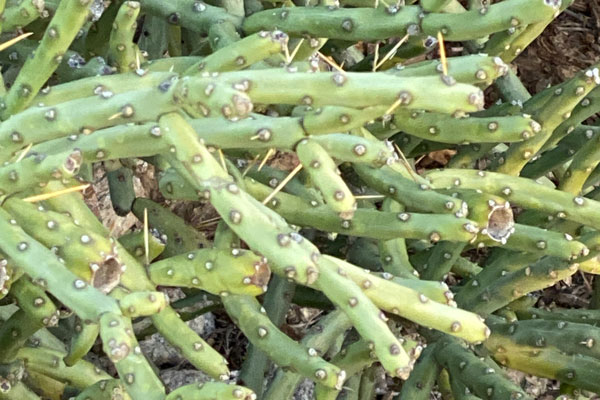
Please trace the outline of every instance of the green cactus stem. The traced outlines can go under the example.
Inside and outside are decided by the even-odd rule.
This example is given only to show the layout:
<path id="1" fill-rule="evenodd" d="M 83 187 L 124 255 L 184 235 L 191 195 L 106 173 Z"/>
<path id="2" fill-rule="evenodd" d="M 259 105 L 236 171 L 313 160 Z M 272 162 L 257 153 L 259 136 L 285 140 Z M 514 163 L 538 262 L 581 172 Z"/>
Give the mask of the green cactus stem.
<path id="1" fill-rule="evenodd" d="M 167 307 L 160 312 L 150 317 L 153 324 L 166 340 L 178 347 L 181 352 L 188 361 L 197 368 L 205 372 L 212 377 L 223 380 L 228 379 L 229 373 L 226 362 L 220 354 L 216 351 L 185 323 L 171 307 Z M 76 193 L 70 193 L 46 201 L 57 211 L 66 211 L 84 227 L 104 235 L 108 235 L 107 229 L 102 225 L 84 202 L 80 194 Z M 147 277 L 146 272 L 142 265 L 116 241 L 117 251 L 124 264 L 128 266 L 122 278 L 123 285 L 132 290 L 154 290 L 154 285 Z M 58 182 L 52 182 L 45 189 L 49 191 L 64 189 L 64 185 Z"/>
<path id="2" fill-rule="evenodd" d="M 587 256 L 590 251 L 584 243 L 573 239 L 570 235 L 559 232 L 549 231 L 545 229 L 527 225 L 515 224 L 514 231 L 505 244 L 501 242 L 489 241 L 486 243 L 491 246 L 502 246 L 508 249 L 516 251 L 523 251 L 540 255 L 547 255 L 557 257 L 566 260 L 575 260 L 582 256 Z"/>
<path id="3" fill-rule="evenodd" d="M 127 1 L 122 3 L 113 23 L 113 28 L 110 34 L 108 53 L 109 62 L 120 72 L 124 72 L 136 70 L 143 61 L 142 57 L 137 46 L 133 41 L 137 26 L 136 20 L 140 10 L 140 3 L 133 1 Z"/>
<path id="4" fill-rule="evenodd" d="M 82 318 L 97 322 L 99 313 L 110 311 L 118 313 L 119 309 L 117 303 L 83 281 L 65 267 L 52 252 L 29 236 L 17 225 L 11 223 L 12 218 L 5 210 L 0 210 L 0 225 L 5 232 L 10 232 L 10 235 L 6 235 L 0 243 L 1 251 L 21 267 L 32 279 L 35 283 L 45 288 L 64 304 L 73 310 Z M 35 260 L 45 259 L 45 265 L 41 265 Z"/>
<path id="5" fill-rule="evenodd" d="M 521 270 L 531 263 L 533 263 L 539 259 L 538 255 L 534 254 L 511 251 L 504 249 L 498 251 L 489 258 L 485 266 L 478 274 L 465 281 L 459 293 L 455 297 L 458 304 L 462 305 L 472 303 L 477 296 L 481 296 L 484 290 L 494 284 L 494 282 L 506 274 Z"/>
<path id="6" fill-rule="evenodd" d="M 586 125 L 579 125 L 599 111 L 600 90 L 594 89 L 587 94 L 574 108 L 570 114 L 569 118 L 564 121 L 555 129 L 550 138 L 543 147 L 542 150 L 548 150 L 555 146 L 558 142 L 572 134 L 573 130 L 578 128 L 587 127 Z"/>
<path id="7" fill-rule="evenodd" d="M 439 280 L 443 280 L 448 274 L 466 246 L 466 244 L 457 244 L 446 240 L 435 245 L 428 258 L 426 263 L 422 265 L 422 267 L 420 275 L 422 279 Z"/>
<path id="8" fill-rule="evenodd" d="M 97 323 L 85 323 L 78 318 L 73 327 L 75 332 L 71 339 L 68 353 L 64 356 L 63 361 L 65 365 L 70 367 L 75 365 L 80 360 L 91 350 L 99 334 L 100 328 Z"/>
<path id="9" fill-rule="evenodd" d="M 499 55 L 505 62 L 512 62 L 517 56 L 521 54 L 524 49 L 538 37 L 539 37 L 549 24 L 563 11 L 573 4 L 573 0 L 562 0 L 559 4 L 559 8 L 552 17 L 529 25 L 521 32 L 520 32 L 511 40 L 509 48 L 504 48 L 504 51 Z"/>
<path id="10" fill-rule="evenodd" d="M 135 318 L 143 316 L 148 316 L 160 313 L 166 307 L 169 302 L 168 298 L 164 293 L 155 291 L 139 291 L 128 293 L 123 290 L 114 290 L 111 295 L 118 298 L 119 304 L 123 315 L 130 318 Z M 122 292 L 117 295 L 114 292 Z"/>
<path id="11" fill-rule="evenodd" d="M 90 133 L 95 130 L 109 127 L 129 122 L 143 122 L 156 119 L 156 112 L 150 109 L 151 103 L 156 107 L 163 107 L 174 110 L 176 106 L 172 103 L 172 96 L 155 89 L 123 94 L 114 96 L 110 93 L 108 98 L 103 98 L 102 91 L 96 96 L 75 100 L 57 105 L 38 108 L 31 108 L 20 113 L 4 123 L 0 129 L 0 142 L 4 147 L 0 155 L 5 159 L 21 147 L 31 143 L 35 144 L 44 141 L 68 136 L 74 133 Z M 94 118 L 90 119 L 89 109 L 95 109 Z M 101 159 L 104 157 L 95 157 Z"/>
<path id="12" fill-rule="evenodd" d="M 29 388 L 45 398 L 58 398 L 63 395 L 67 387 L 66 383 L 57 380 L 34 371 L 29 370 L 23 381 Z"/>
<path id="13" fill-rule="evenodd" d="M 137 90 L 144 88 L 149 88 L 157 86 L 162 82 L 172 79 L 178 75 L 168 72 L 149 72 L 145 73 L 135 72 L 128 72 L 104 76 L 98 76 L 90 77 L 49 87 L 39 92 L 34 99 L 35 104 L 42 103 L 47 106 L 55 106 L 61 103 L 90 96 L 98 95 L 102 92 L 106 92 L 103 96 L 109 96 Z"/>
<path id="14" fill-rule="evenodd" d="M 201 73 L 234 71 L 246 68 L 275 54 L 282 53 L 284 48 L 288 42 L 288 36 L 284 33 L 278 30 L 269 32 L 259 32 L 225 46 L 189 67 L 184 73 L 184 75 L 196 75 Z"/>
<path id="15" fill-rule="evenodd" d="M 339 259 L 328 256 L 323 256 L 335 265 L 340 275 L 346 276 L 356 283 L 373 303 L 387 312 L 398 315 L 424 326 L 442 331 L 461 338 L 472 343 L 484 341 L 489 334 L 489 330 L 478 315 L 445 305 L 448 300 L 445 296 L 443 304 L 431 300 L 423 293 L 418 290 L 418 286 L 413 289 L 411 288 L 412 280 L 405 281 L 405 285 L 400 285 L 391 280 L 378 277 Z"/>
<path id="16" fill-rule="evenodd" d="M 541 126 L 529 116 L 505 116 L 480 118 L 476 117 L 456 118 L 446 114 L 432 113 L 404 110 L 396 110 L 391 121 L 397 129 L 414 136 L 425 139 L 446 143 L 479 143 L 520 142 L 529 139 L 542 130 Z"/>
<path id="17" fill-rule="evenodd" d="M 379 253 L 381 258 L 383 270 L 394 275 L 407 278 L 418 277 L 418 273 L 414 268 L 409 260 L 407 248 L 405 240 L 400 237 L 395 239 L 378 241 L 379 245 Z M 387 212 L 394 212 L 399 213 L 405 211 L 405 207 L 399 203 L 389 198 L 385 198 L 381 206 L 381 210 Z"/>
<path id="18" fill-rule="evenodd" d="M 159 0 L 142 0 L 142 11 L 146 12 L 152 15 L 163 18 L 170 24 L 184 27 L 193 31 L 205 34 L 208 33 L 209 28 L 218 21 L 227 21 L 239 27 L 240 18 L 228 13 L 222 8 L 211 5 L 198 0 L 177 0 L 166 3 Z"/>
<path id="19" fill-rule="evenodd" d="M 600 227 L 600 220 L 596 221 L 594 216 L 599 214 L 593 210 L 600 206 L 593 200 L 586 199 L 539 184 L 532 185 L 529 179 L 514 177 L 499 173 L 471 170 L 445 169 L 443 170 L 433 170 L 427 173 L 426 177 L 430 180 L 432 187 L 438 189 L 455 188 L 478 189 L 504 198 L 521 207 L 535 209 L 546 213 L 594 227 Z"/>
<path id="20" fill-rule="evenodd" d="M 0 377 L 0 385 L 6 389 L 0 392 L 0 399 L 5 400 L 41 400 L 41 398 L 33 392 L 23 383 L 19 381 L 12 386 L 9 382 L 8 384 Z"/>
<path id="21" fill-rule="evenodd" d="M 77 150 L 82 153 L 84 163 L 108 161 L 124 158 L 141 157 L 148 157 L 168 151 L 168 146 L 161 138 L 161 132 L 157 125 L 153 123 L 134 125 L 121 125 L 96 131 L 89 134 L 71 135 L 57 139 L 50 140 L 34 145 L 31 150 L 31 154 L 63 154 Z M 127 202 L 125 201 L 123 207 L 127 209 Z"/>
<path id="22" fill-rule="evenodd" d="M 480 54 L 474 54 L 457 57 L 448 57 L 446 60 L 448 71 L 448 75 L 462 83 L 487 86 L 493 81 L 508 74 L 508 67 L 502 60 L 497 57 L 491 57 Z M 401 77 L 420 76 L 439 75 L 443 73 L 443 67 L 440 60 L 434 59 L 407 65 L 398 64 L 395 68 L 384 71 Z"/>
<path id="23" fill-rule="evenodd" d="M 509 62 L 524 49 L 517 44 L 523 33 L 532 31 L 535 26 L 539 26 L 547 24 L 550 20 L 529 25 L 514 26 L 500 32 L 493 34 L 489 40 L 484 45 L 482 50 L 486 54 L 498 56 L 504 61 Z"/>
<path id="24" fill-rule="evenodd" d="M 322 318 L 309 330 L 300 343 L 306 347 L 314 349 L 319 354 L 325 354 L 332 345 L 334 341 L 340 337 L 345 331 L 351 327 L 351 323 L 345 314 L 340 310 L 335 310 Z M 280 369 L 277 372 L 273 381 L 264 396 L 264 400 L 272 400 L 287 399 L 292 396 L 296 388 L 302 380 L 302 376 L 292 371 L 284 371 Z"/>
<path id="25" fill-rule="evenodd" d="M 67 216 L 15 198 L 11 198 L 5 202 L 4 207 L 24 229 L 30 235 L 48 248 L 56 248 L 56 255 L 64 260 L 67 268 L 93 287 L 105 293 L 109 292 L 119 284 L 124 269 L 114 244 L 110 241 L 95 233 L 78 226 Z"/>
<path id="26" fill-rule="evenodd" d="M 20 304 L 20 309 L 10 316 L 6 322 L 0 327 L 0 343 L 2 343 L 3 352 L 0 356 L 0 361 L 6 363 L 14 360 L 18 351 L 35 332 L 44 327 L 51 326 L 55 326 L 58 322 L 58 310 L 52 301 L 41 288 L 32 284 L 27 277 L 23 277 L 13 285 L 14 299 Z"/>
<path id="27" fill-rule="evenodd" d="M 64 353 L 58 351 L 40 347 L 36 348 L 23 347 L 18 352 L 17 357 L 24 360 L 26 369 L 43 374 L 58 381 L 67 382 L 72 386 L 81 390 L 101 380 L 111 378 L 108 374 L 89 362 L 81 360 L 72 366 L 65 365 L 62 360 Z"/>
<path id="28" fill-rule="evenodd" d="M 319 189 L 322 194 L 326 204 L 333 210 L 339 214 L 340 218 L 347 220 L 351 220 L 356 209 L 357 205 L 353 194 L 341 177 L 337 166 L 335 162 L 329 155 L 325 149 L 316 142 L 310 139 L 303 139 L 296 147 L 296 154 L 307 172 L 313 184 Z"/>
<path id="29" fill-rule="evenodd" d="M 167 396 L 165 400 L 210 400 L 214 399 L 225 400 L 253 400 L 257 398 L 253 391 L 242 386 L 216 382 L 207 382 L 205 383 L 185 385 L 176 389 Z"/>
<path id="30" fill-rule="evenodd" d="M 34 334 L 40 329 L 43 328 L 43 324 L 27 313 L 19 309 L 18 309 L 13 313 L 4 321 L 0 327 L 0 343 L 6 351 L 2 356 L 2 362 L 13 361 L 17 351 Z"/>
<path id="31" fill-rule="evenodd" d="M 319 290 L 323 291 L 334 304 L 344 311 L 352 321 L 354 326 L 361 336 L 366 340 L 373 341 L 375 355 L 390 375 L 406 379 L 412 369 L 412 362 L 410 357 L 393 334 L 389 331 L 386 322 L 387 318 L 383 312 L 379 311 L 366 295 L 361 292 L 360 287 L 341 271 L 337 270 L 337 264 L 329 258 L 323 258 L 320 263 L 322 267 L 316 285 Z M 374 331 L 373 327 L 378 327 Z"/>
<path id="32" fill-rule="evenodd" d="M 559 321 L 572 322 L 580 324 L 588 324 L 594 326 L 600 326 L 600 311 L 593 309 L 577 309 L 555 308 L 548 310 L 530 307 L 522 310 L 515 310 L 519 320 L 534 319 L 532 320 L 541 319 L 547 321 Z"/>
<path id="33" fill-rule="evenodd" d="M 32 22 L 41 17 L 44 11 L 45 5 L 44 0 L 24 0 L 16 2 L 9 2 L 2 7 L 3 11 L 3 16 L 0 28 L 0 32 L 10 32 L 28 25 Z"/>
<path id="34" fill-rule="evenodd" d="M 127 391 L 133 400 L 142 399 L 161 400 L 165 398 L 164 387 L 145 358 L 141 351 L 134 335 L 131 320 L 111 311 L 103 313 L 100 317 L 100 334 L 103 344 L 103 351 L 114 364 Z"/>
<path id="35" fill-rule="evenodd" d="M 199 288 L 215 295 L 237 294 L 242 295 L 257 296 L 265 292 L 270 276 L 270 271 L 264 259 L 249 251 L 236 248 L 234 249 L 204 249 L 163 259 L 150 265 L 148 271 L 151 280 L 156 284 L 162 286 L 170 286 Z"/>
<path id="36" fill-rule="evenodd" d="M 588 142 L 585 146 L 581 147 L 573 157 L 573 159 L 563 177 L 559 185 L 559 189 L 563 191 L 578 195 L 585 189 L 585 183 L 591 174 L 600 162 L 600 153 L 598 153 L 598 144 L 600 141 L 600 135 L 597 135 Z"/>
<path id="37" fill-rule="evenodd" d="M 476 143 L 467 145 L 461 145 L 456 148 L 457 153 L 451 159 L 448 164 L 448 168 L 474 168 L 476 161 L 491 151 L 497 144 L 487 143 L 482 144 Z"/>
<path id="38" fill-rule="evenodd" d="M 436 36 L 439 31 L 444 34 L 445 39 L 453 41 L 470 40 L 504 30 L 516 25 L 526 25 L 548 19 L 557 11 L 558 7 L 553 3 L 547 3 L 542 0 L 509 0 L 489 6 L 484 13 L 474 10 L 457 14 L 437 13 L 426 14 L 419 22 L 420 8 L 415 6 L 380 8 L 341 8 L 309 7 L 281 8 L 275 11 L 267 10 L 256 13 L 244 20 L 243 27 L 246 32 L 255 32 L 262 29 L 271 29 L 275 26 L 292 35 L 307 34 L 311 36 L 354 41 L 384 39 L 396 36 L 404 36 L 411 25 L 420 26 L 425 34 Z M 514 16 L 512 11 L 517 9 L 520 11 L 518 16 Z M 383 21 L 387 23 L 370 23 L 367 21 Z"/>
<path id="39" fill-rule="evenodd" d="M 14 283 L 11 294 L 21 309 L 35 320 L 36 324 L 40 324 L 45 327 L 51 327 L 58 325 L 59 313 L 57 308 L 49 296 L 45 293 L 43 289 L 32 283 L 28 277 L 24 277 Z M 7 349 L 3 357 L 9 353 Z"/>
<path id="40" fill-rule="evenodd" d="M 286 193 L 279 192 L 268 205 L 276 211 L 291 223 L 301 226 L 310 226 L 328 232 L 335 232 L 355 236 L 386 240 L 398 238 L 410 238 L 428 240 L 435 242 L 447 238 L 457 241 L 470 242 L 478 231 L 476 224 L 470 220 L 447 214 L 423 214 L 403 212 L 398 213 L 386 212 L 364 209 L 357 209 L 351 221 L 344 221 L 332 210 L 325 206 L 314 206 L 304 200 Z M 272 189 L 255 181 L 245 180 L 246 188 L 250 194 L 260 200 L 265 198 L 271 193 Z"/>
<path id="41" fill-rule="evenodd" d="M 13 194 L 38 185 L 43 185 L 52 180 L 71 177 L 77 173 L 82 162 L 82 155 L 79 150 L 75 150 L 69 153 L 63 154 L 46 156 L 41 154 L 27 157 L 16 163 L 8 164 L 0 167 L 0 195 Z"/>
<path id="42" fill-rule="evenodd" d="M 398 400 L 405 398 L 417 400 L 429 400 L 431 392 L 435 384 L 436 379 L 441 371 L 441 367 L 436 361 L 435 356 L 438 344 L 434 343 L 428 345 L 423 351 L 417 361 L 415 366 L 408 379 L 403 385 L 400 394 L 394 398 Z"/>
<path id="43" fill-rule="evenodd" d="M 425 184 L 419 184 L 412 180 L 402 176 L 391 166 L 386 166 L 376 169 L 363 165 L 355 164 L 354 169 L 358 174 L 362 180 L 372 188 L 388 196 L 397 202 L 413 210 L 429 212 L 440 214 L 446 214 L 451 213 L 461 217 L 466 217 L 467 213 L 467 204 L 460 200 L 431 190 L 429 186 Z"/>
<path id="44" fill-rule="evenodd" d="M 549 321 L 538 319 L 530 319 L 522 321 L 516 321 L 512 323 L 494 323 L 490 324 L 492 330 L 502 336 L 510 337 L 511 341 L 518 345 L 522 345 L 532 347 L 556 349 L 565 354 L 571 355 L 575 354 L 598 359 L 600 354 L 597 344 L 599 339 L 599 328 L 585 324 L 561 321 Z"/>
<path id="45" fill-rule="evenodd" d="M 262 313 L 260 303 L 252 297 L 232 294 L 222 297 L 222 301 L 228 313 L 252 343 L 263 351 L 282 368 L 292 368 L 302 375 L 329 387 L 340 389 L 346 377 L 345 372 L 337 367 L 323 360 L 314 349 L 308 349 L 289 338 L 274 325 L 267 316 Z"/>
<path id="46" fill-rule="evenodd" d="M 582 125 L 577 127 L 567 136 L 558 142 L 556 147 L 541 154 L 539 158 L 527 164 L 523 169 L 521 173 L 522 177 L 537 179 L 541 177 L 550 171 L 568 162 L 575 154 L 575 153 L 596 136 L 600 131 L 600 127 Z"/>
<path id="47" fill-rule="evenodd" d="M 502 163 L 495 169 L 499 172 L 511 175 L 518 175 L 528 161 L 539 152 L 543 145 L 550 139 L 555 128 L 568 117 L 578 103 L 585 98 L 587 94 L 600 84 L 600 78 L 598 71 L 598 66 L 593 66 L 580 73 L 554 90 L 553 96 L 533 112 L 533 119 L 544 122 L 542 130 L 530 139 L 511 146 L 502 159 Z M 526 103 L 525 110 L 529 109 Z M 529 102 L 536 100 L 532 98 Z"/>
<path id="48" fill-rule="evenodd" d="M 130 337 L 126 332 L 127 324 L 132 333 L 130 321 L 122 317 L 116 301 L 106 296 L 68 270 L 53 253 L 25 233 L 18 225 L 12 224 L 10 215 L 5 210 L 0 210 L 0 225 L 4 232 L 11 232 L 0 243 L 3 252 L 15 262 L 19 264 L 35 283 L 45 288 L 64 304 L 76 312 L 80 318 L 94 322 L 100 322 L 101 328 L 101 333 L 106 352 L 117 367 L 123 378 L 125 374 L 132 374 L 131 368 L 134 364 L 142 382 L 132 382 L 128 389 L 134 399 L 141 399 L 144 395 L 151 399 L 162 399 L 161 394 L 164 389 L 142 355 L 135 354 L 134 348 L 138 345 L 134 337 Z M 120 339 L 127 337 L 126 341 L 117 343 L 117 338 L 111 336 L 116 332 L 120 334 Z M 44 259 L 45 263 L 41 266 L 36 260 Z M 138 385 L 143 382 L 142 388 Z M 152 393 L 149 397 L 147 392 Z"/>
<path id="49" fill-rule="evenodd" d="M 600 362 L 596 359 L 581 355 L 569 355 L 550 348 L 542 348 L 516 344 L 510 336 L 493 333 L 485 343 L 486 348 L 498 362 L 507 367 L 546 378 L 555 379 L 576 387 L 595 392 L 600 391 L 598 376 Z"/>
<path id="50" fill-rule="evenodd" d="M 291 104 L 319 106 L 332 105 L 360 108 L 383 105 L 388 107 L 398 101 L 401 108 L 420 109 L 450 113 L 458 111 L 473 112 L 483 108 L 483 100 L 481 91 L 473 86 L 460 83 L 449 85 L 441 78 L 436 76 L 399 78 L 389 74 L 373 73 L 352 73 L 330 72 L 311 73 L 305 72 L 291 72 L 285 69 L 258 70 L 230 72 L 220 75 L 221 79 L 228 84 L 240 84 L 248 86 L 247 93 L 254 103 L 267 104 Z M 436 101 L 419 90 L 423 87 L 427 87 L 439 94 L 445 101 Z"/>
<path id="51" fill-rule="evenodd" d="M 360 8 L 354 9 L 330 7 L 297 7 L 260 11 L 246 18 L 243 23 L 243 30 L 250 33 L 268 29 L 272 29 L 276 27 L 291 35 L 299 36 L 305 34 L 317 38 L 341 39 L 350 41 L 383 39 L 395 36 L 402 36 L 406 34 L 407 28 L 411 25 L 419 25 L 419 7 L 409 6 L 387 12 L 382 8 Z M 359 24 L 357 21 L 381 20 L 386 19 L 386 24 L 363 23 Z"/>
<path id="52" fill-rule="evenodd" d="M 295 285 L 280 277 L 274 276 L 270 281 L 268 290 L 264 297 L 263 304 L 266 314 L 275 326 L 279 327 L 283 324 L 295 291 Z M 240 379 L 244 384 L 255 392 L 257 396 L 263 396 L 265 376 L 269 370 L 272 363 L 266 354 L 258 348 L 252 345 L 248 349 L 248 353 L 240 371 Z M 231 232 L 228 228 L 225 232 Z"/>
<path id="53" fill-rule="evenodd" d="M 486 315 L 495 311 L 515 300 L 531 292 L 549 287 L 557 282 L 570 276 L 576 272 L 578 265 L 574 264 L 552 257 L 545 257 L 526 267 L 504 275 L 485 288 L 476 298 L 468 300 L 466 296 L 457 296 L 456 300 L 459 304 L 472 311 L 482 315 Z"/>
<path id="54" fill-rule="evenodd" d="M 443 367 L 447 369 L 449 374 L 467 387 L 474 394 L 482 398 L 497 400 L 509 398 L 522 399 L 531 399 L 522 389 L 511 381 L 500 371 L 493 368 L 487 363 L 481 360 L 472 352 L 455 339 L 446 336 L 436 343 L 436 351 L 434 356 L 439 364 Z"/>
<path id="55" fill-rule="evenodd" d="M 2 120 L 6 120 L 9 116 L 17 113 L 27 107 L 60 63 L 65 52 L 75 38 L 80 29 L 88 17 L 90 0 L 69 0 L 61 1 L 57 10 L 33 56 L 27 60 L 9 91 L 3 100 L 5 106 L 1 113 Z M 22 4 L 35 3 L 25 0 Z"/>
<path id="56" fill-rule="evenodd" d="M 346 134 L 329 134 L 312 137 L 311 139 L 318 143 L 335 159 L 341 162 L 350 162 L 356 164 L 364 164 L 376 167 L 380 167 L 386 164 L 390 164 L 396 157 L 389 143 L 384 141 L 379 141 L 363 129 L 356 131 L 352 131 L 350 135 Z M 367 117 L 368 113 L 364 113 L 361 117 Z M 354 123 L 358 124 L 359 122 L 356 118 Z M 308 119 L 304 116 L 304 123 Z M 362 110 L 367 112 L 367 109 Z"/>
<path id="57" fill-rule="evenodd" d="M 133 172 L 131 168 L 124 166 L 118 161 L 109 161 L 105 163 L 105 167 L 112 206 L 116 213 L 121 216 L 127 215 L 131 210 L 132 204 L 135 198 L 135 193 L 133 183 Z"/>
<path id="58" fill-rule="evenodd" d="M 131 400 L 131 398 L 128 394 L 122 382 L 117 379 L 106 379 L 97 382 L 83 390 L 82 392 L 75 397 L 75 400 L 113 400 L 116 398 L 121 398 L 124 400 Z"/>

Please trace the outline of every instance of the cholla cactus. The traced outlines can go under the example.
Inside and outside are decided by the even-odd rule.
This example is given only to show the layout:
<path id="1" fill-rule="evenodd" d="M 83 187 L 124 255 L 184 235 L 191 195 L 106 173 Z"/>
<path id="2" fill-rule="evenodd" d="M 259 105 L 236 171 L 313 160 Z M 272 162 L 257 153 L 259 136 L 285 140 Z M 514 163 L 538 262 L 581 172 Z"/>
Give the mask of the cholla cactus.
<path id="1" fill-rule="evenodd" d="M 428 399 L 435 387 L 460 399 L 526 399 L 530 396 L 506 376 L 505 367 L 560 381 L 569 390 L 600 391 L 597 310 L 541 309 L 531 295 L 579 272 L 600 273 L 600 200 L 598 196 L 598 128 L 583 122 L 599 110 L 599 65 L 590 66 L 569 80 L 530 96 L 509 65 L 572 1 L 529 0 L 469 1 L 467 9 L 456 0 L 403 1 L 398 4 L 349 0 L 299 3 L 252 0 L 176 1 L 0 0 L 1 65 L 0 104 L 0 399 L 131 399 L 136 400 L 239 399 L 289 400 L 304 377 L 315 384 L 315 399 L 373 399 L 382 389 L 388 399 Z M 163 290 L 183 287 L 186 300 L 209 295 L 250 341 L 238 379 L 225 357 L 186 324 Z M 138 344 L 147 333 L 134 327 L 132 320 L 146 320 L 213 382 L 167 389 Z M 158 202 L 136 196 L 133 169 L 140 158 L 154 166 L 156 186 L 164 199 L 208 203 L 220 216 L 215 232 L 199 231 Z M 92 212 L 76 189 L 92 180 L 90 168 L 100 164 L 106 169 L 112 205 L 119 215 L 135 214 L 145 228 L 115 237 Z M 297 341 L 281 328 L 291 303 L 322 309 L 318 322 Z M 415 158 L 434 149 L 457 149 L 447 168 L 415 171 Z M 102 370 L 88 361 L 98 337 L 115 370 Z M 443 40 L 464 45 L 463 56 L 436 58 L 433 51 Z M 493 85 L 505 101 L 486 107 L 483 90 Z M 294 160 L 288 170 L 267 163 L 276 151 Z M 376 42 L 375 51 L 359 52 L 358 43 Z M 378 389 L 375 377 L 383 372 L 389 379 Z M 266 379 L 273 362 L 276 375 Z"/>

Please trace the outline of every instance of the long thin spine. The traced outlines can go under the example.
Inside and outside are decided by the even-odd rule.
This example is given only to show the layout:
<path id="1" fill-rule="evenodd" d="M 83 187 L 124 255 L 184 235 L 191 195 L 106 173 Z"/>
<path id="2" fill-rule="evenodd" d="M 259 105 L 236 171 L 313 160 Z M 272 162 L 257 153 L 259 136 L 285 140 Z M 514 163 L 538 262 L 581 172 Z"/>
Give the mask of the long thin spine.
<path id="1" fill-rule="evenodd" d="M 166 247 L 162 254 L 162 258 L 168 258 L 176 255 L 194 251 L 200 248 L 211 246 L 203 233 L 186 224 L 184 220 L 167 209 L 149 199 L 143 198 L 137 198 L 134 202 L 132 208 L 133 213 L 141 220 L 143 220 L 144 210 L 147 210 L 148 216 L 149 227 L 158 230 L 159 234 L 166 236 Z"/>

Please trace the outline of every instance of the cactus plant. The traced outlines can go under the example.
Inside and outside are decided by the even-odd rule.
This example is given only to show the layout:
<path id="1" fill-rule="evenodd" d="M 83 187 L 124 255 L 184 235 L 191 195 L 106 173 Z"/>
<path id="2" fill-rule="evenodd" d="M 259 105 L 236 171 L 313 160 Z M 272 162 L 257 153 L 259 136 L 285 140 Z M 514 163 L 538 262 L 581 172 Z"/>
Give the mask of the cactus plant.
<path id="1" fill-rule="evenodd" d="M 560 381 L 562 392 L 599 391 L 597 312 L 599 286 L 596 281 L 590 309 L 546 308 L 532 292 L 551 296 L 558 283 L 600 273 L 598 129 L 588 120 L 600 111 L 600 66 L 592 63 L 558 84 L 530 94 L 511 65 L 557 16 L 573 4 L 572 0 L 503 0 L 499 1 L 413 0 L 396 4 L 362 0 L 279 2 L 256 0 L 174 1 L 0 0 L 0 399 L 100 399 L 165 400 L 210 399 L 289 400 L 303 379 L 313 382 L 315 399 L 375 399 L 379 390 L 389 398 L 426 399 L 436 390 L 456 399 L 527 399 L 529 394 L 506 378 L 505 367 Z M 210 381 L 170 387 L 138 344 L 156 330 Z M 221 337 L 205 338 L 185 323 L 193 314 L 181 308 L 209 300 L 220 321 L 236 327 L 248 340 L 248 352 L 222 354 Z M 107 222 L 92 199 L 75 192 L 91 185 L 96 192 L 107 178 L 109 211 L 130 224 L 126 233 Z M 438 149 L 451 158 L 433 168 L 420 160 Z M 296 310 L 315 319 L 293 330 L 288 317 Z M 102 369 L 90 362 L 103 357 Z"/>

